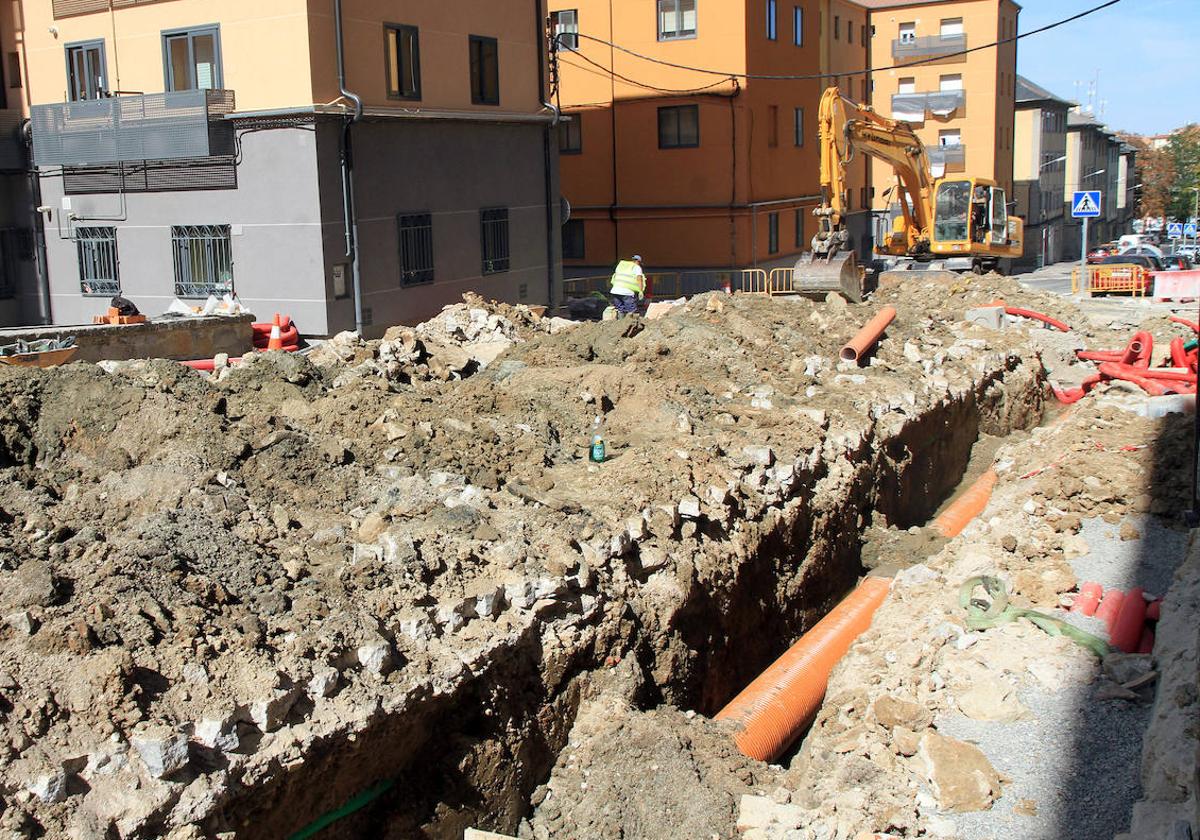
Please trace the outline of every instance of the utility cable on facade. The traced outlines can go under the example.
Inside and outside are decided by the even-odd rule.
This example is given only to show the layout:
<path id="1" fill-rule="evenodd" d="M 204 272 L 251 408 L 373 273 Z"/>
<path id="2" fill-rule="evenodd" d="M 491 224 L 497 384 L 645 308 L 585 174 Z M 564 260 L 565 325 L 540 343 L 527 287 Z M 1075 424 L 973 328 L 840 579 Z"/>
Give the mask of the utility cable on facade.
<path id="1" fill-rule="evenodd" d="M 1055 29 L 1091 15 L 1122 2 L 1122 0 L 1109 0 L 1101 4 L 1074 15 L 1033 30 L 972 48 L 925 59 L 882 67 L 858 70 L 796 75 L 751 74 L 723 71 L 675 63 L 643 54 L 609 41 L 582 33 L 570 33 L 577 37 L 610 47 L 645 61 L 677 69 L 737 79 L 762 80 L 797 81 L 856 76 L 892 70 L 905 69 L 994 48 Z M 561 33 L 555 36 L 556 49 L 562 37 Z"/>

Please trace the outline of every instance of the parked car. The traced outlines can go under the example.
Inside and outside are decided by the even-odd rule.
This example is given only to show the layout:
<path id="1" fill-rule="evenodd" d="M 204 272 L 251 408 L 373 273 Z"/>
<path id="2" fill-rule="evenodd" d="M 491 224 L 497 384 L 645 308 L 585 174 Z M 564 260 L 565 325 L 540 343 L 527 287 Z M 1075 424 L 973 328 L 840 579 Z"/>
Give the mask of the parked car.
<path id="1" fill-rule="evenodd" d="M 1193 266 L 1192 260 L 1186 255 L 1181 252 L 1176 254 L 1164 255 L 1160 261 L 1163 265 L 1165 271 L 1185 271 L 1192 270 Z"/>
<path id="2" fill-rule="evenodd" d="M 1183 255 L 1195 262 L 1200 251 L 1200 246 L 1193 244 L 1183 245 L 1176 249 L 1176 253 Z"/>
<path id="3" fill-rule="evenodd" d="M 1111 242 L 1100 245 L 1087 253 L 1087 264 L 1096 264 L 1108 256 L 1118 253 L 1117 243 Z"/>
<path id="4" fill-rule="evenodd" d="M 1163 256 L 1162 250 L 1155 246 L 1147 244 L 1141 244 L 1130 247 L 1121 249 L 1119 255 L 1141 255 L 1152 256 L 1160 260 Z"/>
<path id="5" fill-rule="evenodd" d="M 1136 265 L 1146 270 L 1139 275 L 1140 283 L 1140 292 L 1145 295 L 1150 295 L 1153 291 L 1153 272 L 1162 271 L 1162 266 L 1157 257 L 1150 255 L 1126 254 L 1119 254 L 1107 257 L 1101 261 L 1099 265 Z"/>

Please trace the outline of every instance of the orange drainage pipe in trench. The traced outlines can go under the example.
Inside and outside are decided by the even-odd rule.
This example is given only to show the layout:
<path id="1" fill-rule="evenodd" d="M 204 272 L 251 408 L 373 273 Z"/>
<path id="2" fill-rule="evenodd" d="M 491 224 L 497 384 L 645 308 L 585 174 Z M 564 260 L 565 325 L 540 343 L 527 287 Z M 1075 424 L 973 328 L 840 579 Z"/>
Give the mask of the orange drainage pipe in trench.
<path id="1" fill-rule="evenodd" d="M 1126 595 L 1120 590 L 1116 589 L 1109 589 L 1105 593 L 1094 616 L 1104 621 L 1111 638 L 1123 603 Z"/>
<path id="2" fill-rule="evenodd" d="M 887 306 L 880 310 L 841 350 L 840 358 L 845 361 L 858 362 L 865 353 L 878 342 L 885 329 L 896 319 L 897 311 L 893 306 Z"/>
<path id="3" fill-rule="evenodd" d="M 1110 642 L 1113 647 L 1124 653 L 1136 653 L 1139 645 L 1146 620 L 1147 603 L 1142 588 L 1133 588 L 1126 595 L 1110 631 Z"/>
<path id="4" fill-rule="evenodd" d="M 1089 617 L 1094 615 L 1100 602 L 1103 592 L 1101 585 L 1093 582 L 1085 582 L 1080 588 L 1079 594 L 1074 600 L 1071 611 Z"/>
<path id="5" fill-rule="evenodd" d="M 734 742 L 743 755 L 765 762 L 776 760 L 813 720 L 820 708 L 832 670 L 853 643 L 870 625 L 874 613 L 886 598 L 890 588 L 890 579 L 869 577 L 718 713 L 715 718 L 739 723 Z"/>
<path id="6" fill-rule="evenodd" d="M 960 534 L 972 520 L 986 508 L 999 477 L 994 469 L 990 468 L 982 475 L 965 491 L 950 504 L 933 522 L 933 528 L 947 538 L 952 538 Z"/>

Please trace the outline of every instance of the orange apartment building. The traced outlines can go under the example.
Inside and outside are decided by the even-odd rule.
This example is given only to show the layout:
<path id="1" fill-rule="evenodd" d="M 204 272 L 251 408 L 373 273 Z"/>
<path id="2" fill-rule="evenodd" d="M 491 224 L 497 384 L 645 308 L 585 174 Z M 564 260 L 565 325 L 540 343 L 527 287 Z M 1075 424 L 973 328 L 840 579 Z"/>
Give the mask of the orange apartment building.
<path id="1" fill-rule="evenodd" d="M 993 179 L 1011 194 L 1013 186 L 1014 113 L 1017 78 L 1017 47 L 1015 41 L 965 55 L 955 54 L 974 47 L 1016 37 L 1020 7 L 1010 0 L 858 0 L 870 9 L 871 62 L 874 69 L 872 103 L 878 113 L 915 123 L 936 168 Z M 897 200 L 889 190 L 896 180 L 889 166 L 874 163 L 875 209 L 884 212 Z"/>
<path id="2" fill-rule="evenodd" d="M 57 323 L 86 323 L 120 293 L 150 315 L 160 313 L 177 297 L 195 300 L 232 291 L 256 314 L 290 313 L 305 334 L 324 335 L 360 326 L 372 336 L 397 323 L 417 323 L 470 291 L 513 302 L 553 303 L 560 283 L 558 190 L 553 108 L 547 104 L 545 0 L 478 0 L 449 4 L 402 0 L 4 0 L 12 19 L 0 16 L 0 57 L 24 70 L 19 97 L 32 121 L 32 150 L 45 213 L 48 308 L 39 317 Z M 338 54 L 344 55 L 344 77 L 339 81 Z"/>
<path id="3" fill-rule="evenodd" d="M 663 0 L 656 3 L 621 0 L 550 0 L 552 26 L 558 37 L 558 100 L 568 120 L 559 127 L 561 187 L 572 208 L 563 239 L 564 273 L 575 277 L 606 273 L 618 259 L 641 253 L 649 271 L 676 269 L 702 270 L 790 265 L 807 246 L 817 227 L 811 211 L 820 201 L 816 111 L 824 85 L 836 82 L 856 99 L 869 95 L 867 10 L 844 0 Z M 851 223 L 866 237 L 869 227 L 868 163 L 861 157 L 851 164 Z M 763 79 L 758 76 L 812 76 L 802 80 Z"/>

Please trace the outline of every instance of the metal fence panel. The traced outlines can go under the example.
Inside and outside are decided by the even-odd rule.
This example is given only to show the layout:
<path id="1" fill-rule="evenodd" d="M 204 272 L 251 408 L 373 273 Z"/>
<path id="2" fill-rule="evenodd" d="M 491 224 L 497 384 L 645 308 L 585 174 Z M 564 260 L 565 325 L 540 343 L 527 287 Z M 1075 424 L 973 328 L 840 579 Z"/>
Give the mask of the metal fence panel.
<path id="1" fill-rule="evenodd" d="M 214 128 L 211 119 L 231 111 L 234 105 L 232 91 L 190 90 L 35 106 L 31 109 L 34 161 L 37 166 L 81 166 L 113 162 L 207 157 L 214 154 L 227 153 L 225 132 Z"/>
<path id="2" fill-rule="evenodd" d="M 176 295 L 182 298 L 203 298 L 233 293 L 233 265 L 229 225 L 200 225 L 196 226 L 172 226 L 172 237 Z"/>
<path id="3" fill-rule="evenodd" d="M 77 248 L 81 291 L 85 295 L 110 297 L 120 294 L 120 288 L 116 236 L 116 227 L 81 227 L 76 229 Z"/>

